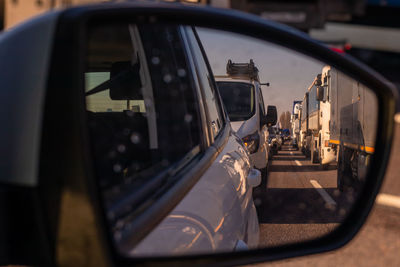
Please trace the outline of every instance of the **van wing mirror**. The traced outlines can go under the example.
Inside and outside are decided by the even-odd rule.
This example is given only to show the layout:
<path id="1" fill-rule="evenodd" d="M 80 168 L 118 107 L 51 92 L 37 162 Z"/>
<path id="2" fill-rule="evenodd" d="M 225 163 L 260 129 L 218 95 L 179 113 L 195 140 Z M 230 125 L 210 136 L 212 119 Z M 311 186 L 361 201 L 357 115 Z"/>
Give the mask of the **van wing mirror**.
<path id="1" fill-rule="evenodd" d="M 267 126 L 272 126 L 276 124 L 277 122 L 277 111 L 276 106 L 270 105 L 268 105 L 267 109 L 267 113 L 265 121 Z"/>

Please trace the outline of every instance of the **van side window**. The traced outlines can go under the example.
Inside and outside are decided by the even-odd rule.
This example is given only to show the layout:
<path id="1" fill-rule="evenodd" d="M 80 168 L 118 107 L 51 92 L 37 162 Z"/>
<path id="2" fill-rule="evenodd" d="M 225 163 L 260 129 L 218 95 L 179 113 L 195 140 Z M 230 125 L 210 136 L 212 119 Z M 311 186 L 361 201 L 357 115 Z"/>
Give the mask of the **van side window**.
<path id="1" fill-rule="evenodd" d="M 193 28 L 187 27 L 186 30 L 188 38 L 194 58 L 198 79 L 200 83 L 200 86 L 204 94 L 205 101 L 208 111 L 209 126 L 211 130 L 214 140 L 216 138 L 225 123 L 223 118 L 222 107 L 219 98 L 219 96 L 212 72 L 210 68 L 205 54 L 201 45 L 200 41 Z"/>

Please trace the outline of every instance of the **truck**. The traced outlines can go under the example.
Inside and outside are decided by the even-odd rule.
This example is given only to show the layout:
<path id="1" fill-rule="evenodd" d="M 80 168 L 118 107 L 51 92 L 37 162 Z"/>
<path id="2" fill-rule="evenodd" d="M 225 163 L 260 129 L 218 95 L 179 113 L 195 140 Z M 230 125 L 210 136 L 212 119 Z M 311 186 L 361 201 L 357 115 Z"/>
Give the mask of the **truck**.
<path id="1" fill-rule="evenodd" d="M 317 89 L 321 84 L 321 74 L 318 74 L 308 88 L 303 98 L 303 102 L 301 116 L 301 130 L 302 134 L 301 139 L 301 149 L 304 154 L 310 159 L 312 163 L 318 163 L 318 138 L 320 129 L 319 125 L 320 109 L 320 104 L 317 100 Z"/>
<path id="2" fill-rule="evenodd" d="M 324 90 L 329 91 L 328 80 L 329 66 L 325 66 L 322 70 L 322 72 L 315 77 L 304 96 L 302 104 L 301 117 L 301 130 L 300 139 L 302 151 L 309 158 L 312 163 L 319 163 L 325 170 L 336 159 L 334 150 L 330 146 L 329 139 L 330 141 L 330 131 L 329 127 L 331 110 L 331 104 L 328 99 L 329 93 L 324 94 Z"/>
<path id="3" fill-rule="evenodd" d="M 329 145 L 336 157 L 337 165 L 337 187 L 342 191 L 350 187 L 354 187 L 365 179 L 375 148 L 375 143 L 377 124 L 378 105 L 376 97 L 371 91 L 363 85 L 332 67 L 325 66 L 324 89 L 319 91 L 319 99 L 330 104 L 330 114 L 329 131 L 330 129 Z"/>
<path id="4" fill-rule="evenodd" d="M 298 149 L 299 146 L 298 146 L 300 139 L 300 114 L 302 106 L 302 101 L 300 100 L 297 100 L 293 101 L 293 107 L 291 117 L 291 134 L 292 138 L 291 142 L 292 146 Z"/>

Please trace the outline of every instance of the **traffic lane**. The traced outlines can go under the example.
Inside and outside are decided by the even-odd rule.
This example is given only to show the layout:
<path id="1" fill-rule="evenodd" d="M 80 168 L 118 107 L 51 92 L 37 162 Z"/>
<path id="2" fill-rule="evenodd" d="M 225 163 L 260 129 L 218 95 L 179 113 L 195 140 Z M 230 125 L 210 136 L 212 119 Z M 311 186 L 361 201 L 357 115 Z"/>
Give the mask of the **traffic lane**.
<path id="1" fill-rule="evenodd" d="M 400 154 L 400 114 L 396 114 L 396 120 L 397 122 L 395 126 L 395 132 L 391 149 L 391 153 L 383 185 L 379 193 L 392 194 L 390 195 L 400 196 L 400 178 L 399 174 Z"/>
<path id="2" fill-rule="evenodd" d="M 254 267 L 261 267 L 268 266 L 279 267 L 326 266 L 364 266 L 368 267 L 383 266 L 400 266 L 400 222 L 400 209 L 379 204 L 375 204 L 364 226 L 352 241 L 342 248 L 337 250 L 325 253 L 290 259 L 269 263 L 263 263 L 252 265 Z M 391 154 L 383 185 L 380 193 L 387 194 L 394 196 L 400 196 L 400 179 L 399 174 L 400 154 L 400 115 L 399 120 L 395 126 L 395 133 L 393 141 Z"/>
<path id="3" fill-rule="evenodd" d="M 313 239 L 324 235 L 332 231 L 343 219 L 352 205 L 354 200 L 354 192 L 341 193 L 337 188 L 336 179 L 336 166 L 331 166 L 326 170 L 322 170 L 319 164 L 312 164 L 301 152 L 294 149 L 288 145 L 284 145 L 282 150 L 277 153 L 273 158 L 269 167 L 268 180 L 267 185 L 265 185 L 254 192 L 254 197 L 259 217 L 260 227 L 260 246 L 274 246 Z"/>
<path id="4" fill-rule="evenodd" d="M 263 263 L 252 265 L 254 267 L 267 267 L 265 266 L 281 267 L 324 266 L 328 267 L 345 266 L 361 266 L 365 267 L 386 266 L 400 266 L 400 257 L 399 253 L 400 249 L 400 229 L 399 225 L 400 219 L 400 210 L 377 205 L 373 209 L 366 223 L 357 236 L 344 247 L 337 250 L 325 253 L 312 255 L 268 263 Z"/>

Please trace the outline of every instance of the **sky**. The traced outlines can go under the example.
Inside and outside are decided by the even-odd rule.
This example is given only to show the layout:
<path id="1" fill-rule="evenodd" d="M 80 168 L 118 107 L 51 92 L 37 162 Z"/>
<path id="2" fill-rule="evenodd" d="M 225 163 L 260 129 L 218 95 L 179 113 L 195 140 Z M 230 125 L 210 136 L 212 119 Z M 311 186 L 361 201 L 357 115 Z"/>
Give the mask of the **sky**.
<path id="1" fill-rule="evenodd" d="M 198 33 L 205 50 L 214 75 L 226 75 L 226 64 L 229 58 L 234 62 L 248 62 L 252 58 L 259 70 L 260 81 L 263 83 L 270 82 L 270 87 L 262 86 L 262 90 L 265 106 L 270 105 L 276 105 L 278 110 L 278 117 L 282 112 L 287 111 L 292 112 L 293 100 L 302 100 L 306 91 L 314 79 L 322 70 L 324 64 L 311 58 L 277 45 L 242 35 L 216 30 L 201 28 L 197 28 Z"/>

